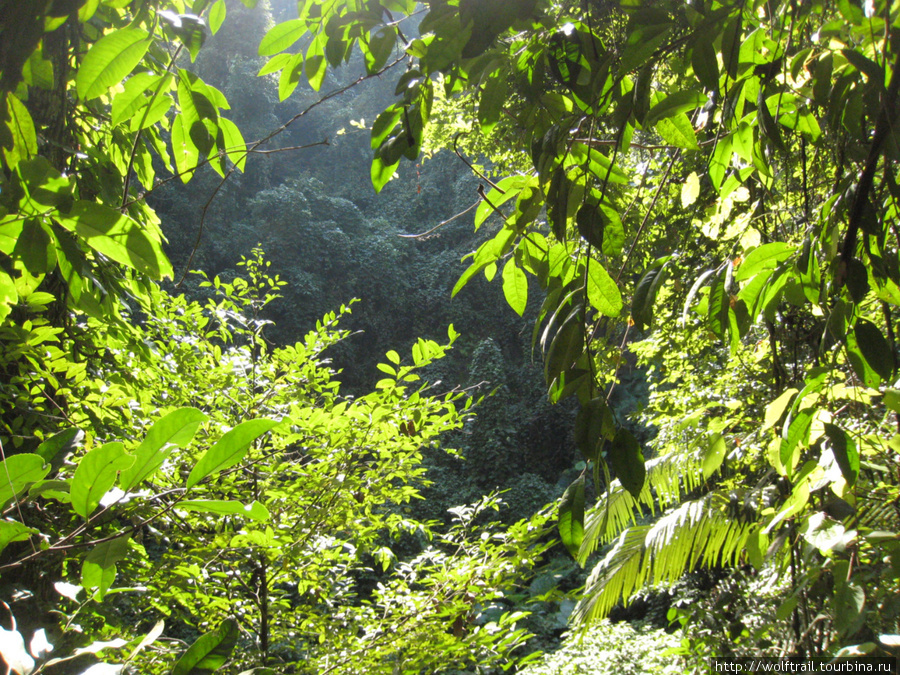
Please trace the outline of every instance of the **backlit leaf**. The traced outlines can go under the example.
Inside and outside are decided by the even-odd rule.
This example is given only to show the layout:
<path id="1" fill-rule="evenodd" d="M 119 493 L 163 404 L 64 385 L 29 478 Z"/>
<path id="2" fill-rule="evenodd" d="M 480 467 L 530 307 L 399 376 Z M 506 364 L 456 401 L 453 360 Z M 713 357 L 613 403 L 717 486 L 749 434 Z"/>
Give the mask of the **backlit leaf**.
<path id="1" fill-rule="evenodd" d="M 135 457 L 125 451 L 124 445 L 120 442 L 111 442 L 90 451 L 79 460 L 71 485 L 70 495 L 73 510 L 85 519 L 95 510 L 104 494 L 115 484 L 119 471 L 129 468 L 135 462 Z"/>
<path id="2" fill-rule="evenodd" d="M 525 310 L 527 304 L 528 288 L 527 278 L 524 271 L 516 264 L 514 258 L 510 258 L 504 266 L 502 274 L 503 286 L 503 290 L 506 300 L 516 313 L 522 316 Z"/>
<path id="3" fill-rule="evenodd" d="M 140 62 L 150 45 L 149 35 L 146 31 L 135 28 L 122 28 L 106 35 L 92 45 L 79 68 L 75 79 L 78 96 L 85 101 L 105 94 L 112 86 L 122 81 Z"/>
<path id="4" fill-rule="evenodd" d="M 185 487 L 190 488 L 208 476 L 219 471 L 226 469 L 241 461 L 248 451 L 253 441 L 277 425 L 279 421 L 264 419 L 256 419 L 243 422 L 229 431 L 202 456 L 191 472 Z"/>
<path id="5" fill-rule="evenodd" d="M 238 623 L 233 619 L 229 618 L 224 620 L 216 630 L 206 634 L 197 639 L 180 658 L 171 671 L 171 675 L 208 675 L 220 669 L 227 661 L 236 644 L 240 634 Z"/>

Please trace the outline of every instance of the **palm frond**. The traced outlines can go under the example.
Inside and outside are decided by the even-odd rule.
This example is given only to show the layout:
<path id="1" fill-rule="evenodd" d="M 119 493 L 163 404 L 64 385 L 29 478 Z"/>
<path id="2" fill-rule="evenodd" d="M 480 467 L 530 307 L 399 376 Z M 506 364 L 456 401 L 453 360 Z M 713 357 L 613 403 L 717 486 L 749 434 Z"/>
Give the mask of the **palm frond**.
<path id="1" fill-rule="evenodd" d="M 728 500 L 719 492 L 712 492 L 698 499 L 685 502 L 664 515 L 652 526 L 635 525 L 622 531 L 613 547 L 604 558 L 593 570 L 586 583 L 584 594 L 573 615 L 578 624 L 604 618 L 619 601 L 626 602 L 640 589 L 659 584 L 669 584 L 699 566 L 710 567 L 736 563 L 752 528 L 752 524 L 729 516 L 725 508 Z"/>
<path id="2" fill-rule="evenodd" d="M 646 462 L 646 483 L 636 500 L 617 480 L 612 481 L 607 492 L 585 516 L 584 538 L 578 556 L 578 562 L 583 566 L 600 544 L 609 542 L 627 528 L 636 525 L 639 518 L 647 512 L 651 514 L 681 501 L 684 496 L 697 488 L 703 481 L 700 451 L 688 453 L 676 452 Z"/>

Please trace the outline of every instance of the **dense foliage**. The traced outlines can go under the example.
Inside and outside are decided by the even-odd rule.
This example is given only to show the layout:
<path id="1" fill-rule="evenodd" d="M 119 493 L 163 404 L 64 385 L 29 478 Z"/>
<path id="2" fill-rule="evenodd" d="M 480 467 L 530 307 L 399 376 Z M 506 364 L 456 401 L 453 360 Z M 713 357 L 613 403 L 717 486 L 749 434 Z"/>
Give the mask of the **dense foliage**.
<path id="1" fill-rule="evenodd" d="M 364 252 L 351 242 L 390 225 L 365 219 L 344 194 L 310 175 L 279 183 L 243 171 L 337 94 L 394 72 L 394 94 L 368 128 L 374 189 L 386 192 L 407 161 L 450 149 L 480 180 L 473 224 L 479 237 L 452 292 L 495 278 L 514 313 L 537 312 L 531 344 L 542 353 L 547 399 L 577 401 L 574 440 L 583 457 L 558 509 L 557 532 L 574 560 L 592 569 L 573 617 L 588 623 L 649 590 L 674 598 L 667 619 L 684 627 L 684 654 L 891 654 L 900 645 L 900 429 L 894 315 L 900 302 L 896 113 L 899 9 L 888 2 L 457 0 L 333 0 L 270 8 L 206 0 L 50 0 L 44 3 L 0 2 L 0 146 L 0 318 L 5 519 L 0 524 L 4 597 L 21 625 L 5 632 L 3 655 L 16 673 L 55 668 L 45 657 L 42 628 L 54 630 L 57 658 L 124 647 L 140 672 L 206 673 L 221 668 L 322 672 L 410 672 L 509 665 L 523 637 L 510 593 L 540 555 L 543 517 L 505 529 L 478 519 L 494 500 L 454 508 L 455 525 L 438 531 L 403 510 L 424 486 L 422 452 L 443 432 L 460 432 L 471 399 L 416 380 L 447 347 L 419 339 L 406 360 L 389 350 L 374 392 L 343 395 L 320 353 L 343 337 L 330 313 L 306 339 L 273 349 L 264 337 L 265 308 L 283 287 L 257 251 L 244 260 L 243 276 L 188 284 L 206 303 L 169 294 L 155 282 L 175 276 L 151 202 L 179 183 L 205 186 L 197 223 L 201 238 L 213 219 L 235 219 L 253 247 L 252 223 L 215 208 L 236 180 L 256 190 L 245 213 L 272 222 L 269 244 L 312 251 L 325 272 L 295 278 L 313 301 L 339 304 L 327 277 L 376 278 L 380 262 L 394 271 L 411 260 L 392 242 Z M 469 431 L 472 467 L 521 481 L 523 508 L 536 508 L 547 480 L 517 465 L 502 389 L 482 407 L 489 425 Z M 203 61 L 207 35 L 230 30 L 237 11 L 260 36 L 253 49 Z M 470 381 L 495 380 L 504 366 L 495 343 L 481 338 L 471 349 Z M 646 381 L 646 399 L 636 411 L 622 391 L 634 380 Z M 254 71 L 277 87 L 277 97 L 252 96 Z M 228 115 L 239 98 L 259 106 L 259 115 Z M 149 607 L 157 614 L 135 635 L 133 616 Z M 450 212 L 420 240 L 460 224 Z M 385 272 L 385 299 L 406 282 Z M 297 104 L 289 116 L 275 108 L 275 97 Z M 296 233 L 292 210 L 311 226 Z M 321 142 L 296 135 L 298 148 Z"/>

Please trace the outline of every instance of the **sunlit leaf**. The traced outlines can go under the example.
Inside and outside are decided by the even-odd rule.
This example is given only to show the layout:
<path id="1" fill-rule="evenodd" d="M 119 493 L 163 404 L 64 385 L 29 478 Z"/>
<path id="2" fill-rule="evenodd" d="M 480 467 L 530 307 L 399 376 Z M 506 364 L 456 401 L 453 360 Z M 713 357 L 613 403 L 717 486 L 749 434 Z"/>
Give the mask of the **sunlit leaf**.
<path id="1" fill-rule="evenodd" d="M 243 422 L 229 431 L 202 456 L 191 472 L 186 483 L 186 487 L 190 488 L 210 475 L 228 468 L 241 461 L 248 451 L 253 441 L 277 425 L 279 421 L 264 419 L 255 419 Z"/>
<path id="2" fill-rule="evenodd" d="M 77 72 L 75 80 L 77 93 L 81 99 L 88 100 L 105 94 L 109 88 L 123 80 L 138 64 L 150 46 L 149 34 L 145 31 L 137 28 L 120 28 L 106 35 L 92 45 Z"/>

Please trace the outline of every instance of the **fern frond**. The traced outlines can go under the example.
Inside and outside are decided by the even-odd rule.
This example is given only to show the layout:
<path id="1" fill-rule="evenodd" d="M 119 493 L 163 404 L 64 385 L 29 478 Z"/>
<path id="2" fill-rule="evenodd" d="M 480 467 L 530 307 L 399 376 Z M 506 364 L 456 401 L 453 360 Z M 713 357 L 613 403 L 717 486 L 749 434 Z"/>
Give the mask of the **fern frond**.
<path id="1" fill-rule="evenodd" d="M 659 584 L 669 584 L 699 566 L 708 567 L 736 564 L 752 528 L 752 524 L 730 517 L 724 508 L 728 500 L 717 491 L 698 499 L 685 502 L 664 515 L 653 526 L 634 526 L 624 530 L 611 550 L 593 570 L 586 584 L 584 594 L 573 615 L 577 624 L 604 618 L 619 601 L 626 602 L 640 589 Z"/>
<path id="2" fill-rule="evenodd" d="M 586 515 L 584 536 L 577 560 L 583 566 L 600 544 L 609 542 L 627 528 L 636 525 L 639 518 L 647 512 L 654 514 L 659 510 L 681 501 L 683 496 L 695 490 L 703 481 L 700 452 L 689 453 L 675 452 L 646 462 L 646 482 L 637 500 L 616 480 L 612 481 L 608 491 Z"/>

